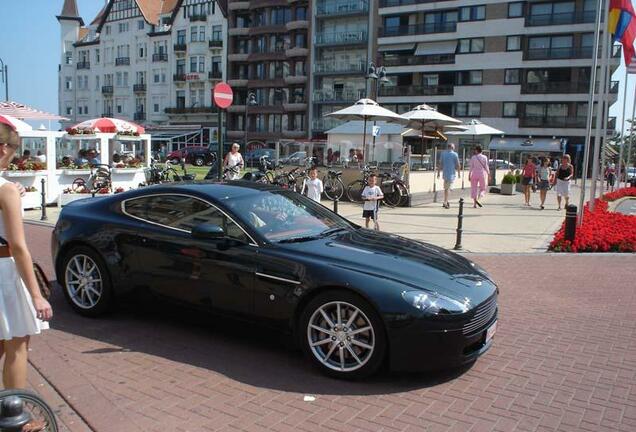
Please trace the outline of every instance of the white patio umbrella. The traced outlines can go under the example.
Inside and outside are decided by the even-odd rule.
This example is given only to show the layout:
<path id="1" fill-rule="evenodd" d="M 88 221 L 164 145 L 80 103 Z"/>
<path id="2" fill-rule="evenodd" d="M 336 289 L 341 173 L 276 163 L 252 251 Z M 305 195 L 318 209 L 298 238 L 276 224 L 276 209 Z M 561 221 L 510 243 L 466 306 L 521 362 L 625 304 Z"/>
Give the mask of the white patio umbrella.
<path id="1" fill-rule="evenodd" d="M 406 124 L 407 120 L 402 116 L 382 107 L 376 102 L 370 99 L 360 99 L 353 105 L 338 111 L 324 115 L 343 120 L 363 120 L 363 145 L 364 159 L 366 160 L 368 153 L 366 147 L 366 125 L 367 121 L 383 121 L 402 124 Z"/>
<path id="2" fill-rule="evenodd" d="M 448 134 L 450 135 L 473 136 L 495 135 L 499 135 L 504 134 L 504 132 L 495 128 L 485 124 L 477 119 L 473 119 L 468 122 L 462 125 L 465 129 L 461 131 L 449 131 Z"/>

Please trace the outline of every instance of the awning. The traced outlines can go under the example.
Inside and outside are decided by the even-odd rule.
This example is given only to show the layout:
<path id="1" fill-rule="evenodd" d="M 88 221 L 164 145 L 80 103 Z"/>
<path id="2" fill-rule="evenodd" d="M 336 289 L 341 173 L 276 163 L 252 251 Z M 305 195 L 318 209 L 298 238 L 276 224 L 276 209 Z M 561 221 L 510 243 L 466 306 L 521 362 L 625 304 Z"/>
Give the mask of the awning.
<path id="1" fill-rule="evenodd" d="M 438 54 L 450 54 L 455 53 L 457 45 L 457 40 L 453 41 L 449 41 L 429 42 L 418 43 L 415 52 L 415 56 L 433 55 Z"/>
<path id="2" fill-rule="evenodd" d="M 539 152 L 563 153 L 568 140 L 563 138 L 558 139 L 540 138 L 506 138 L 496 137 L 491 139 L 489 146 L 489 150 L 506 151 Z"/>
<path id="3" fill-rule="evenodd" d="M 0 115 L 8 115 L 23 120 L 69 120 L 68 118 L 42 111 L 36 109 L 32 107 L 16 102 L 0 102 Z"/>
<path id="4" fill-rule="evenodd" d="M 412 50 L 416 47 L 414 43 L 406 43 L 404 44 L 383 45 L 379 46 L 378 51 L 382 52 L 385 51 L 401 51 Z"/>

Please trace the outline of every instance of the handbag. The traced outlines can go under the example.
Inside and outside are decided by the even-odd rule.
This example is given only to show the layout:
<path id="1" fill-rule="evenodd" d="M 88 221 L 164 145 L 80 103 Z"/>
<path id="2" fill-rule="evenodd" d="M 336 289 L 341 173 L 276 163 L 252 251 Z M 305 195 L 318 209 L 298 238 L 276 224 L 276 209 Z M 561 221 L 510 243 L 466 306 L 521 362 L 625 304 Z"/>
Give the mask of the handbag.
<path id="1" fill-rule="evenodd" d="M 33 262 L 33 269 L 38 285 L 41 295 L 47 300 L 49 300 L 51 296 L 51 291 L 52 285 L 42 268 L 37 262 Z M 9 248 L 8 242 L 2 237 L 0 237 L 0 245 L 5 246 Z"/>

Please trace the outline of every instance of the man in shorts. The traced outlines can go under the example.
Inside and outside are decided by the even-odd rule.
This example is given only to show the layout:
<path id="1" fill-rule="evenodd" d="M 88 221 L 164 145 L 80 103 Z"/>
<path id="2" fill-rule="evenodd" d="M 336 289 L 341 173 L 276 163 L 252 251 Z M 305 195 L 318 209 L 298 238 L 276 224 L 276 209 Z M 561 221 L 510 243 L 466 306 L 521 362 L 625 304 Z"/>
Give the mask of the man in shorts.
<path id="1" fill-rule="evenodd" d="M 448 198 L 449 192 L 456 177 L 460 175 L 460 165 L 458 155 L 455 151 L 455 145 L 449 142 L 447 151 L 443 152 L 440 159 L 440 168 L 437 173 L 437 177 L 440 178 L 440 172 L 442 173 L 444 182 L 444 196 L 443 207 L 449 210 L 450 206 Z"/>

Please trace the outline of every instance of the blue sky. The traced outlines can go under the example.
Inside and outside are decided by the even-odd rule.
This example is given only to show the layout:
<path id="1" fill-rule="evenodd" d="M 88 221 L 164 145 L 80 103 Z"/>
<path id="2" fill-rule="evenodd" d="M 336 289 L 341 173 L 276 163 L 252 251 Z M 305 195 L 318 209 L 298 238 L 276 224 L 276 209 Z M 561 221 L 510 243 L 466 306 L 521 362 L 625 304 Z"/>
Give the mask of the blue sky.
<path id="1" fill-rule="evenodd" d="M 60 61 L 60 37 L 59 26 L 55 17 L 62 10 L 63 0 L 2 0 L 2 14 L 0 20 L 0 57 L 9 67 L 9 95 L 11 100 L 21 102 L 49 112 L 57 113 L 57 78 L 57 68 Z M 77 0 L 79 11 L 86 22 L 90 22 L 104 4 L 104 0 Z M 622 117 L 621 108 L 624 83 L 621 83 L 618 101 L 610 111 L 610 115 L 617 117 L 619 126 Z M 629 118 L 634 98 L 636 75 L 629 79 L 627 110 Z M 624 69 L 622 66 L 614 75 L 615 80 L 624 81 Z M 0 98 L 4 99 L 4 84 L 0 89 Z"/>

